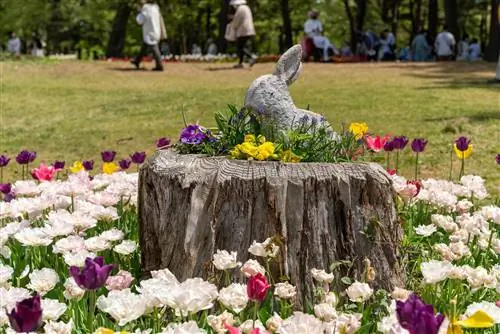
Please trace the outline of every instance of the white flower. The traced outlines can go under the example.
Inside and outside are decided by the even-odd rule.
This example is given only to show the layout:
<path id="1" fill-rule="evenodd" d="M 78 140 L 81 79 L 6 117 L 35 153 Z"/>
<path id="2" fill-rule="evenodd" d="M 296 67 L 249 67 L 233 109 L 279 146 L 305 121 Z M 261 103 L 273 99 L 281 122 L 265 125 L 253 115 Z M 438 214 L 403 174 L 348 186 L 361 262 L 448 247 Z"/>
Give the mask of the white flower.
<path id="1" fill-rule="evenodd" d="M 136 288 L 138 292 L 142 295 L 146 302 L 147 309 L 146 313 L 148 313 L 157 307 L 162 307 L 166 305 L 170 302 L 174 293 L 178 288 L 180 284 L 176 281 L 167 281 L 160 278 L 152 278 L 140 282 L 140 286 Z"/>
<path id="2" fill-rule="evenodd" d="M 124 233 L 120 230 L 115 228 L 108 230 L 101 233 L 100 237 L 105 240 L 111 242 L 121 241 L 124 237 Z"/>
<path id="3" fill-rule="evenodd" d="M 39 194 L 40 193 L 40 189 L 38 187 L 36 182 L 31 180 L 26 181 L 22 180 L 23 181 L 16 181 L 13 186 L 13 190 L 16 195 L 19 196 L 34 196 Z"/>
<path id="4" fill-rule="evenodd" d="M 145 300 L 142 296 L 132 293 L 129 288 L 122 290 L 110 291 L 107 297 L 101 295 L 97 300 L 97 307 L 102 311 L 111 315 L 118 322 L 119 326 L 123 326 L 130 322 L 135 320 L 144 315 L 146 308 L 146 304 Z"/>
<path id="5" fill-rule="evenodd" d="M 189 322 L 178 324 L 174 324 L 172 323 L 167 326 L 161 333 L 162 334 L 206 334 L 206 330 L 200 329 L 195 321 L 189 321 Z"/>
<path id="6" fill-rule="evenodd" d="M 479 303 L 474 303 L 468 306 L 466 312 L 465 310 L 465 315 L 469 317 L 471 316 L 475 313 L 480 310 L 486 313 L 493 319 L 496 324 L 500 324 L 500 307 L 498 307 L 495 303 L 484 301 L 483 301 Z"/>
<path id="7" fill-rule="evenodd" d="M 156 271 L 151 271 L 152 278 L 155 278 L 160 279 L 164 281 L 169 284 L 177 285 L 180 284 L 179 282 L 173 273 L 171 273 L 169 269 L 164 269 Z"/>
<path id="8" fill-rule="evenodd" d="M 402 301 L 406 301 L 412 292 L 412 291 L 407 290 L 402 288 L 396 287 L 391 294 L 391 297 L 396 300 Z"/>
<path id="9" fill-rule="evenodd" d="M 328 322 L 333 321 L 337 316 L 336 310 L 332 306 L 331 304 L 323 303 L 322 304 L 318 304 L 314 306 L 314 312 L 315 316 L 323 321 Z"/>
<path id="10" fill-rule="evenodd" d="M 460 181 L 465 188 L 466 188 L 468 192 L 465 196 L 468 197 L 474 196 L 476 198 L 480 200 L 485 199 L 488 195 L 484 183 L 484 179 L 478 176 L 472 175 L 467 175 L 462 177 Z"/>
<path id="11" fill-rule="evenodd" d="M 435 244 L 433 247 L 434 250 L 439 253 L 442 259 L 450 262 L 456 259 L 457 259 L 457 257 L 446 244 L 442 243 L 438 243 L 440 244 Z"/>
<path id="12" fill-rule="evenodd" d="M 432 214 L 431 219 L 432 223 L 438 227 L 439 227 L 450 233 L 452 233 L 458 230 L 458 225 L 454 222 L 452 217 L 451 216 L 447 216 L 436 214 Z"/>
<path id="13" fill-rule="evenodd" d="M 467 278 L 466 272 L 465 271 L 462 267 L 456 266 L 452 266 L 452 267 L 447 274 L 447 278 L 452 279 L 463 280 Z"/>
<path id="14" fill-rule="evenodd" d="M 7 265 L 4 265 L 0 263 L 0 287 L 6 286 L 9 280 L 11 279 L 12 275 L 14 272 L 13 268 Z"/>
<path id="15" fill-rule="evenodd" d="M 275 288 L 274 295 L 281 299 L 291 299 L 295 298 L 296 292 L 296 287 L 286 282 L 282 283 L 276 283 Z"/>
<path id="16" fill-rule="evenodd" d="M 491 284 L 496 279 L 490 275 L 486 269 L 482 267 L 472 268 L 469 266 L 462 266 L 463 270 L 464 268 L 467 281 L 472 289 L 474 290 L 479 288 L 486 284 L 487 285 Z"/>
<path id="17" fill-rule="evenodd" d="M 219 270 L 228 270 L 241 266 L 241 262 L 237 262 L 237 252 L 234 251 L 230 253 L 228 251 L 224 250 L 217 250 L 217 251 L 213 256 L 213 261 L 212 261 L 215 267 Z"/>
<path id="18" fill-rule="evenodd" d="M 322 322 L 314 316 L 300 312 L 295 312 L 292 316 L 285 320 L 283 322 L 279 330 L 279 334 L 319 334 L 324 332 L 324 326 Z"/>
<path id="19" fill-rule="evenodd" d="M 265 268 L 259 264 L 260 263 L 252 259 L 250 259 L 241 267 L 241 272 L 245 274 L 246 277 L 251 277 L 256 275 L 260 273 L 265 276 Z"/>
<path id="20" fill-rule="evenodd" d="M 373 294 L 373 290 L 368 284 L 355 281 L 346 291 L 347 294 L 350 300 L 354 302 L 364 302 L 370 298 Z"/>
<path id="21" fill-rule="evenodd" d="M 451 243 L 450 243 L 449 247 L 452 252 L 456 255 L 457 259 L 462 259 L 460 258 L 466 257 L 471 255 L 471 253 L 468 247 L 461 241 L 457 241 L 459 242 Z"/>
<path id="22" fill-rule="evenodd" d="M 79 287 L 75 281 L 72 277 L 68 277 L 70 278 L 67 278 L 64 284 L 65 290 L 63 293 L 65 298 L 69 300 L 74 299 L 79 299 L 83 297 L 85 293 L 85 290 Z"/>
<path id="23" fill-rule="evenodd" d="M 249 300 L 247 292 L 246 285 L 241 284 L 237 283 L 233 283 L 230 285 L 220 290 L 219 294 L 218 299 L 225 307 L 231 310 L 236 313 L 240 313 L 247 305 Z"/>
<path id="24" fill-rule="evenodd" d="M 453 269 L 453 265 L 447 261 L 440 261 L 432 260 L 428 262 L 423 262 L 420 267 L 422 274 L 427 284 L 433 284 L 438 283 L 446 279 L 449 272 Z"/>
<path id="25" fill-rule="evenodd" d="M 219 334 L 220 333 L 226 333 L 225 323 L 231 326 L 234 324 L 234 318 L 233 314 L 226 311 L 225 311 L 221 314 L 216 316 L 214 315 L 209 315 L 207 318 L 207 322 L 209 326 L 213 329 L 215 333 Z"/>
<path id="26" fill-rule="evenodd" d="M 334 279 L 334 275 L 331 273 L 326 273 L 324 270 L 312 269 L 311 272 L 312 275 L 315 280 L 321 283 L 331 283 Z"/>
<path id="27" fill-rule="evenodd" d="M 50 320 L 55 321 L 59 319 L 66 311 L 67 309 L 67 305 L 56 300 L 52 299 L 42 299 L 41 302 L 43 320 Z"/>
<path id="28" fill-rule="evenodd" d="M 29 276 L 30 282 L 26 287 L 37 292 L 42 296 L 48 292 L 52 290 L 59 281 L 59 277 L 56 271 L 52 269 L 48 268 L 44 268 L 39 270 L 34 270 Z"/>
<path id="29" fill-rule="evenodd" d="M 171 291 L 171 298 L 167 301 L 167 305 L 179 312 L 181 316 L 185 316 L 196 313 L 200 311 L 207 310 L 213 307 L 213 302 L 218 296 L 218 292 L 216 286 L 199 278 L 192 278 L 194 279 L 189 279 L 182 283 Z"/>
<path id="30" fill-rule="evenodd" d="M 283 323 L 283 319 L 275 312 L 272 317 L 269 318 L 266 322 L 266 326 L 267 328 L 271 333 L 278 332 L 279 328 L 280 328 L 282 323 Z"/>
<path id="31" fill-rule="evenodd" d="M 357 332 L 361 326 L 361 314 L 352 314 L 342 313 L 338 316 L 336 324 L 338 332 L 341 333 L 349 334 L 353 334 Z"/>
<path id="32" fill-rule="evenodd" d="M 67 323 L 61 322 L 47 321 L 45 324 L 44 329 L 44 333 L 47 334 L 72 334 L 74 326 L 73 320 L 72 319 Z"/>
<path id="33" fill-rule="evenodd" d="M 392 313 L 385 317 L 381 319 L 381 320 L 377 325 L 377 330 L 383 334 L 409 334 L 409 333 L 406 329 L 402 328 L 397 318 L 397 316 L 394 311 Z"/>
<path id="34" fill-rule="evenodd" d="M 13 288 L 7 289 L 0 287 L 0 309 L 12 310 L 16 305 L 19 302 L 23 300 L 31 297 L 31 293 L 27 289 L 21 288 Z"/>
<path id="35" fill-rule="evenodd" d="M 466 242 L 469 238 L 470 234 L 464 229 L 459 229 L 453 233 L 449 238 L 451 242 L 460 242 L 458 241 Z"/>
<path id="36" fill-rule="evenodd" d="M 492 205 L 488 206 L 485 206 L 480 209 L 478 213 L 482 215 L 486 220 L 489 220 L 496 223 L 500 225 L 500 207 Z"/>
<path id="37" fill-rule="evenodd" d="M 92 259 L 96 257 L 96 254 L 86 251 L 79 251 L 81 252 L 73 253 L 67 253 L 63 255 L 64 260 L 67 265 L 69 266 L 84 267 L 86 258 L 92 258 Z"/>
<path id="38" fill-rule="evenodd" d="M 247 320 L 241 324 L 239 328 L 243 334 L 249 334 L 251 333 L 253 329 L 259 329 L 259 333 L 265 333 L 266 328 L 264 326 L 260 320 L 256 320 L 255 323 L 253 320 L 249 319 Z"/>
<path id="39" fill-rule="evenodd" d="M 53 240 L 42 228 L 25 228 L 15 234 L 14 237 L 17 240 L 24 246 L 47 246 L 51 244 Z"/>
<path id="40" fill-rule="evenodd" d="M 423 236 L 427 237 L 433 234 L 433 233 L 437 231 L 437 230 L 436 226 L 432 225 L 420 225 L 414 228 L 417 235 Z"/>
<path id="41" fill-rule="evenodd" d="M 117 253 L 124 255 L 129 255 L 133 253 L 137 248 L 137 244 L 135 241 L 129 240 L 123 240 L 122 242 L 114 247 L 114 251 Z"/>
<path id="42" fill-rule="evenodd" d="M 330 292 L 326 294 L 324 299 L 324 303 L 327 303 L 333 306 L 334 308 L 338 303 L 338 299 L 337 295 L 333 292 Z"/>
<path id="43" fill-rule="evenodd" d="M 248 251 L 252 254 L 259 257 L 268 257 L 272 258 L 276 257 L 279 251 L 279 247 L 273 243 L 271 238 L 267 238 L 263 243 L 258 243 L 254 240 L 252 244 L 249 248 Z"/>
<path id="44" fill-rule="evenodd" d="M 472 207 L 473 207 L 473 203 L 468 200 L 464 199 L 462 200 L 460 200 L 456 205 L 456 211 L 461 213 L 468 212 L 469 212 Z"/>
<path id="45" fill-rule="evenodd" d="M 84 241 L 85 247 L 87 250 L 95 253 L 107 250 L 111 248 L 111 244 L 106 240 L 98 236 L 97 237 L 93 237 L 89 238 Z"/>
<path id="46" fill-rule="evenodd" d="M 82 237 L 78 236 L 69 236 L 67 237 L 56 241 L 53 247 L 53 252 L 57 254 L 60 253 L 64 254 L 70 252 L 77 252 L 86 250 L 85 245 L 84 239 Z"/>

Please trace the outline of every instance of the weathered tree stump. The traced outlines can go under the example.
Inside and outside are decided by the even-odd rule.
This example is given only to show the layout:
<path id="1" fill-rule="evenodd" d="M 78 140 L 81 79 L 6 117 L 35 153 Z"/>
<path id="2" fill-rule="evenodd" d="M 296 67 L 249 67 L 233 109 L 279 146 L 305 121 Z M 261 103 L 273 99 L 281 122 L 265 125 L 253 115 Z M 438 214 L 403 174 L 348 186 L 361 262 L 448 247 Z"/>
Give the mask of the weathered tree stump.
<path id="1" fill-rule="evenodd" d="M 298 290 L 300 302 L 313 295 L 311 268 L 328 269 L 334 261 L 351 260 L 353 264 L 351 274 L 362 275 L 364 269 L 363 260 L 369 258 L 377 274 L 373 286 L 389 289 L 402 283 L 402 272 L 398 264 L 397 247 L 402 235 L 394 205 L 394 191 L 390 180 L 383 168 L 376 164 L 352 163 L 330 164 L 239 161 L 221 157 L 204 157 L 196 155 L 179 155 L 172 151 L 159 151 L 141 168 L 139 198 L 140 242 L 142 251 L 142 267 L 144 272 L 168 267 L 180 280 L 195 276 L 207 277 L 211 275 L 211 262 L 213 254 L 219 249 L 238 252 L 239 261 L 244 261 L 249 257 L 248 248 L 254 240 L 261 241 L 268 237 L 280 236 L 283 241 L 281 249 L 281 266 Z M 234 274 L 241 280 L 239 271 Z"/>

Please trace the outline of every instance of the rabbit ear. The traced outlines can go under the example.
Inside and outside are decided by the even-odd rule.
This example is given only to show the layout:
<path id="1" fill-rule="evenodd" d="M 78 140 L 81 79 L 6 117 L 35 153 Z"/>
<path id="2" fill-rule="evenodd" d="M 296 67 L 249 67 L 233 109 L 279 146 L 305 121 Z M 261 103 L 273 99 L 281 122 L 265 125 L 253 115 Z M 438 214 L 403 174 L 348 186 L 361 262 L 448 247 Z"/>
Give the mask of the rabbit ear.
<path id="1" fill-rule="evenodd" d="M 278 61 L 276 69 L 274 75 L 285 81 L 288 86 L 295 81 L 299 74 L 301 69 L 302 49 L 301 45 L 295 45 L 283 54 Z"/>

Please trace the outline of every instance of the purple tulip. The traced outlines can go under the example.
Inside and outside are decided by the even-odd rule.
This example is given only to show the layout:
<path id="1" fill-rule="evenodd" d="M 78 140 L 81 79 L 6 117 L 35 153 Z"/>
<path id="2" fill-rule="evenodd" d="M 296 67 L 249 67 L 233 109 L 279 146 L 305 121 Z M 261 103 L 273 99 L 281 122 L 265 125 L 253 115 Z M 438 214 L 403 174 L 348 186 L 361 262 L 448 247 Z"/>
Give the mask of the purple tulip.
<path id="1" fill-rule="evenodd" d="M 53 167 L 57 170 L 63 170 L 65 166 L 65 161 L 55 161 L 53 165 Z"/>
<path id="2" fill-rule="evenodd" d="M 34 151 L 30 152 L 29 153 L 29 163 L 30 163 L 34 162 L 37 156 L 37 153 Z"/>
<path id="3" fill-rule="evenodd" d="M 392 141 L 394 149 L 398 150 L 402 150 L 405 148 L 408 143 L 408 139 L 404 136 L 396 136 L 398 137 L 394 137 L 394 138 Z"/>
<path id="4" fill-rule="evenodd" d="M 88 290 L 95 290 L 100 288 L 105 285 L 106 281 L 114 267 L 114 265 L 105 265 L 103 257 L 97 257 L 93 259 L 86 257 L 84 268 L 80 268 L 75 266 L 71 266 L 69 271 L 72 276 L 79 287 Z"/>
<path id="5" fill-rule="evenodd" d="M 497 154 L 496 159 L 497 164 L 499 164 L 500 166 L 500 154 Z"/>
<path id="6" fill-rule="evenodd" d="M 5 194 L 5 195 L 10 193 L 12 188 L 11 185 L 12 184 L 7 183 L 5 184 L 0 184 L 0 192 L 4 194 Z"/>
<path id="7" fill-rule="evenodd" d="M 124 159 L 119 161 L 119 165 L 122 170 L 127 170 L 130 166 L 132 161 L 131 160 L 131 159 L 126 158 L 128 159 Z"/>
<path id="8" fill-rule="evenodd" d="M 396 311 L 398 320 L 402 328 L 406 329 L 412 334 L 437 334 L 442 323 L 445 317 L 441 314 L 435 315 L 433 306 L 424 303 L 417 295 L 412 293 L 405 302 L 400 301 L 396 301 Z"/>
<path id="9" fill-rule="evenodd" d="M 41 325 L 42 321 L 42 315 L 41 300 L 39 295 L 35 295 L 35 296 L 21 301 L 17 303 L 15 308 L 10 312 L 12 313 L 7 313 L 8 318 L 11 326 L 15 332 L 20 333 L 36 332 Z"/>
<path id="10" fill-rule="evenodd" d="M 455 144 L 458 150 L 463 152 L 468 150 L 471 140 L 466 137 L 462 136 L 463 137 L 459 137 L 455 142 Z"/>
<path id="11" fill-rule="evenodd" d="M 428 142 L 428 141 L 423 138 L 416 138 L 412 141 L 411 146 L 412 150 L 416 153 L 419 153 L 424 151 Z"/>
<path id="12" fill-rule="evenodd" d="M 132 162 L 136 164 L 141 164 L 145 161 L 146 155 L 146 153 L 144 152 L 135 152 L 135 153 L 131 155 Z"/>
<path id="13" fill-rule="evenodd" d="M 384 145 L 384 151 L 388 152 L 392 152 L 394 149 L 394 145 L 393 140 L 388 140 Z"/>
<path id="14" fill-rule="evenodd" d="M 86 160 L 88 161 L 83 161 L 82 164 L 85 170 L 86 171 L 90 171 L 94 169 L 94 160 Z"/>
<path id="15" fill-rule="evenodd" d="M 0 155 L 0 168 L 6 167 L 8 164 L 10 160 L 10 158 L 8 158 L 8 157 L 4 155 Z"/>
<path id="16" fill-rule="evenodd" d="M 26 150 L 22 150 L 16 157 L 16 162 L 21 165 L 25 165 L 29 163 L 32 156 L 30 152 Z"/>
<path id="17" fill-rule="evenodd" d="M 9 192 L 11 193 L 5 194 L 3 201 L 4 199 L 4 202 L 10 202 L 17 197 L 15 196 L 14 192 Z"/>
<path id="18" fill-rule="evenodd" d="M 156 147 L 160 149 L 162 148 L 166 148 L 170 146 L 171 142 L 171 140 L 167 138 L 163 137 L 161 138 L 159 138 L 156 142 Z"/>
<path id="19" fill-rule="evenodd" d="M 103 161 L 107 163 L 111 162 L 115 159 L 116 153 L 115 151 L 104 151 L 100 153 Z"/>
<path id="20" fill-rule="evenodd" d="M 180 138 L 181 143 L 186 144 L 194 145 L 199 144 L 207 140 L 208 138 L 207 133 L 203 132 L 202 128 L 198 125 L 192 124 L 194 125 L 189 125 L 185 128 L 183 129 L 181 133 Z"/>

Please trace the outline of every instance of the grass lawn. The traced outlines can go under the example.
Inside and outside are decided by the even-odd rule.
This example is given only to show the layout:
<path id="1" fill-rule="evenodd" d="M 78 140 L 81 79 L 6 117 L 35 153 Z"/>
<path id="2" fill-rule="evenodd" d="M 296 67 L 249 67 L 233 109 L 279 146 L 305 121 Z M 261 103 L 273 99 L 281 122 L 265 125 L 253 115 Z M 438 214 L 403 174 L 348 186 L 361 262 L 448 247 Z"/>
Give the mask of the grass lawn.
<path id="1" fill-rule="evenodd" d="M 153 151 L 157 137 L 168 136 L 176 138 L 183 124 L 181 111 L 185 111 L 188 121 L 199 122 L 208 126 L 213 125 L 213 114 L 231 104 L 241 106 L 248 86 L 257 76 L 272 72 L 273 64 L 257 64 L 253 70 L 228 70 L 208 71 L 209 67 L 229 65 L 187 64 L 167 64 L 165 72 L 131 71 L 126 63 L 85 63 L 68 61 L 57 63 L 0 62 L 1 85 L 0 126 L 0 152 L 12 155 L 24 148 L 37 151 L 40 158 L 50 162 L 56 159 L 64 159 L 69 162 L 78 159 L 99 159 L 99 152 L 104 149 L 115 149 L 121 158 L 136 150 Z M 351 64 L 333 65 L 305 64 L 301 77 L 290 89 L 296 105 L 304 108 L 309 104 L 312 111 L 324 114 L 333 126 L 339 129 L 342 123 L 365 121 L 373 133 L 424 137 L 429 140 L 428 149 L 422 156 L 422 177 L 447 178 L 449 173 L 451 142 L 460 134 L 471 138 L 474 145 L 474 153 L 466 162 L 466 173 L 474 173 L 486 178 L 491 192 L 500 195 L 500 167 L 495 164 L 494 157 L 500 150 L 500 86 L 491 86 L 484 83 L 494 77 L 494 64 Z M 413 173 L 413 156 L 408 150 L 403 158 L 402 174 L 410 177 Z M 10 177 L 19 177 L 18 172 L 10 165 Z M 458 174 L 458 162 L 454 155 L 454 176 Z"/>

